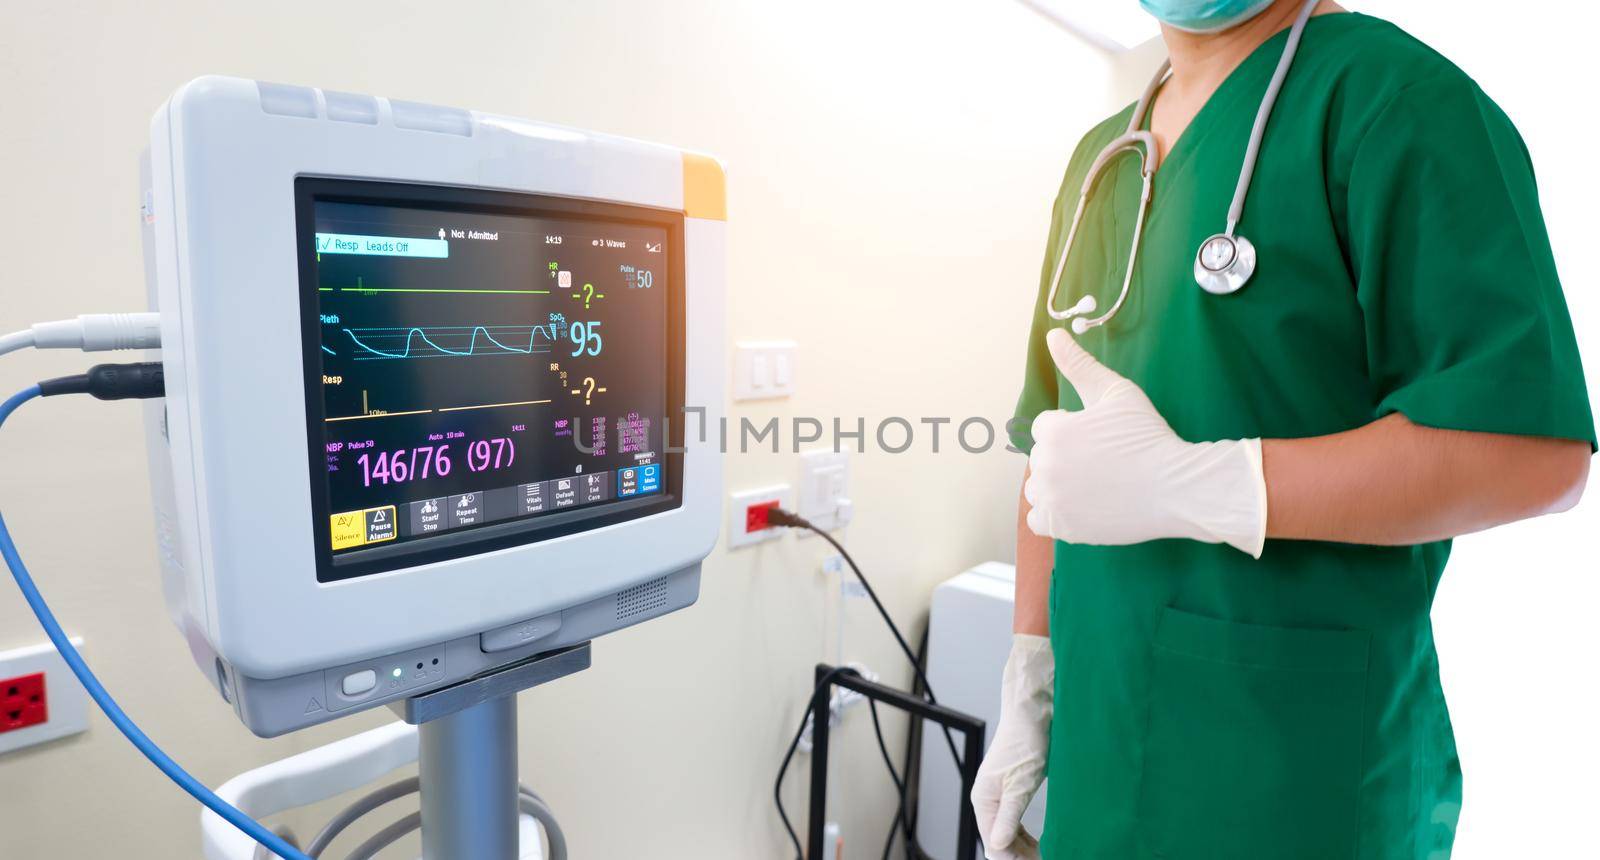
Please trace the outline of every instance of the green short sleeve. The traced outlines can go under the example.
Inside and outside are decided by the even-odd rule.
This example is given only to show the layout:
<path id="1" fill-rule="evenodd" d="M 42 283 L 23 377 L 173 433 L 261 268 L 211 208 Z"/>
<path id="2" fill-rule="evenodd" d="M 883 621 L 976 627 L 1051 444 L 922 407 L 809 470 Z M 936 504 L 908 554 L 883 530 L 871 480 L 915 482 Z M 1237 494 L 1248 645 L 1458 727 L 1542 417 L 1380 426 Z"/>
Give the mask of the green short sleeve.
<path id="1" fill-rule="evenodd" d="M 1399 411 L 1418 424 L 1443 428 L 1595 441 L 1594 425 L 1572 324 L 1564 300 L 1539 203 L 1533 170 L 1526 148 L 1510 121 L 1469 78 L 1454 71 L 1412 84 L 1396 93 L 1360 139 L 1348 175 L 1348 251 L 1366 327 L 1368 369 L 1379 416 Z"/>

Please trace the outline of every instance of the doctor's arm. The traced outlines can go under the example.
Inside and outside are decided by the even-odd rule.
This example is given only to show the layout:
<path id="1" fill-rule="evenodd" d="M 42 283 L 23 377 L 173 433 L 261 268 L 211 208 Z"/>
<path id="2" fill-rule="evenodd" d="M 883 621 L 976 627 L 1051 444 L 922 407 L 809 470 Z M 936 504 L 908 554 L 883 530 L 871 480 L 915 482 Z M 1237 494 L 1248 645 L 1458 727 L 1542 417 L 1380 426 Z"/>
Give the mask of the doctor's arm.
<path id="1" fill-rule="evenodd" d="M 1261 442 L 1267 497 L 1267 537 L 1389 545 L 1404 545 L 1439 540 L 1530 517 L 1567 510 L 1578 502 L 1589 473 L 1591 452 L 1587 441 L 1439 429 L 1418 425 L 1397 412 L 1349 432 L 1299 439 L 1266 439 Z"/>
<path id="2" fill-rule="evenodd" d="M 1014 633 L 1045 637 L 1049 636 L 1048 599 L 1053 562 L 1053 539 L 1034 534 L 1028 527 L 1027 518 L 1030 506 L 1026 498 L 1019 495 L 1016 547 L 1016 590 L 1014 608 Z"/>
<path id="3" fill-rule="evenodd" d="M 1019 499 L 1013 644 L 1002 675 L 1000 717 L 974 782 L 971 797 L 979 832 L 990 860 L 1040 860 L 1038 842 L 1022 827 L 1021 818 L 1044 779 L 1053 711 L 1054 661 L 1049 635 L 1048 601 L 1054 549 L 1052 539 L 1035 535 L 1026 524 L 1030 506 L 1026 499 Z"/>
<path id="4" fill-rule="evenodd" d="M 1259 558 L 1267 537 L 1369 544 L 1403 545 L 1438 540 L 1574 506 L 1581 494 L 1589 471 L 1590 443 L 1559 438 L 1441 429 L 1418 425 L 1398 412 L 1346 432 L 1300 439 L 1240 439 L 1194 443 L 1179 438 L 1137 385 L 1100 364 L 1062 329 L 1049 331 L 1046 342 L 1057 368 L 1085 404 L 1081 411 L 1046 411 L 1032 422 L 1033 445 L 1024 489 L 1027 527 L 1034 533 L 1076 543 L 1120 545 L 1165 538 L 1183 538 L 1229 545 Z"/>

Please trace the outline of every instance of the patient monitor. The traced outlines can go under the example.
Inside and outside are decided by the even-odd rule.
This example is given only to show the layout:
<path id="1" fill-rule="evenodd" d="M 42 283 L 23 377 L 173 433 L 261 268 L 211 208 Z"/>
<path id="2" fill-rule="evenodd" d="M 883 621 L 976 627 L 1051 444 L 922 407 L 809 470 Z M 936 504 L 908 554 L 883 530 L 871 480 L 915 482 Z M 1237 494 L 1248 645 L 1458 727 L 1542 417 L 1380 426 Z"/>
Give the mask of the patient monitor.
<path id="1" fill-rule="evenodd" d="M 686 607 L 698 597 L 699 564 L 717 539 L 722 479 L 716 432 L 723 385 L 724 203 L 722 168 L 710 158 L 669 147 L 464 110 L 308 88 L 210 76 L 183 86 L 154 117 L 145 167 L 145 243 L 152 307 L 160 311 L 166 398 L 149 402 L 148 441 L 167 603 L 198 664 L 251 731 L 267 737 L 431 690 Z"/>

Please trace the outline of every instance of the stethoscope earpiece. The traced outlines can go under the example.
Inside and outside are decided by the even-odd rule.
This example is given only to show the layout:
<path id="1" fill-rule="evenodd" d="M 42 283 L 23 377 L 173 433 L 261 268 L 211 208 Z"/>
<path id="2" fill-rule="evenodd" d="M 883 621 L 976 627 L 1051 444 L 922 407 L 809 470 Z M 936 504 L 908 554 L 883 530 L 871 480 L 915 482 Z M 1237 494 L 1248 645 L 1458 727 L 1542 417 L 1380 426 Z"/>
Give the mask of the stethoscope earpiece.
<path id="1" fill-rule="evenodd" d="M 1097 301 L 1093 295 L 1084 295 L 1077 303 L 1062 314 L 1059 318 L 1071 320 L 1070 327 L 1074 333 L 1080 335 L 1086 332 L 1092 324 L 1088 316 L 1096 311 L 1098 305 Z"/>

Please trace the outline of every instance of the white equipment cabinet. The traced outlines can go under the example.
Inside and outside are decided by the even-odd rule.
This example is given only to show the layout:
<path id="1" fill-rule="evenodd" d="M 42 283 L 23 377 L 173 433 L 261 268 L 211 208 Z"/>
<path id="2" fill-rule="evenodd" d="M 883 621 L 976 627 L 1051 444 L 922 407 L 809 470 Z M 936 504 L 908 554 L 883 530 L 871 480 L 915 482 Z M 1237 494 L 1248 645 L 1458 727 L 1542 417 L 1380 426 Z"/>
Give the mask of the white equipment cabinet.
<path id="1" fill-rule="evenodd" d="M 1009 563 L 985 562 L 946 581 L 935 589 L 931 605 L 926 673 L 941 704 L 985 720 L 990 738 L 999 719 L 1001 677 L 1011 644 L 1016 570 Z M 955 844 L 961 798 L 961 778 L 944 743 L 930 740 L 938 736 L 939 726 L 925 722 L 922 748 L 917 833 L 922 848 L 935 860 L 948 860 L 949 846 Z M 1023 818 L 1024 826 L 1037 836 L 1043 824 L 1046 792 L 1042 787 Z"/>

